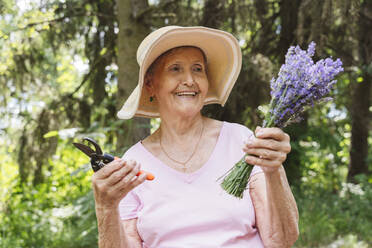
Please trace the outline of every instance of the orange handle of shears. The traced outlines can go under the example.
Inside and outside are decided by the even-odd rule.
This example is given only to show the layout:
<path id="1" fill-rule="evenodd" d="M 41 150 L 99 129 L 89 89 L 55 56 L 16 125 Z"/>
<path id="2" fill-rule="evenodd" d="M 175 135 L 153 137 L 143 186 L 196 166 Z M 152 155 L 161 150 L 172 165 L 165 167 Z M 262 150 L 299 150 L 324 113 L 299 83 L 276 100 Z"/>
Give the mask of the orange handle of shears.
<path id="1" fill-rule="evenodd" d="M 146 180 L 154 180 L 155 177 L 154 176 L 152 173 L 146 172 L 142 170 L 140 170 L 137 174 L 136 176 L 138 176 L 144 173 L 146 174 Z M 115 157 L 115 160 L 120 159 L 119 157 Z"/>

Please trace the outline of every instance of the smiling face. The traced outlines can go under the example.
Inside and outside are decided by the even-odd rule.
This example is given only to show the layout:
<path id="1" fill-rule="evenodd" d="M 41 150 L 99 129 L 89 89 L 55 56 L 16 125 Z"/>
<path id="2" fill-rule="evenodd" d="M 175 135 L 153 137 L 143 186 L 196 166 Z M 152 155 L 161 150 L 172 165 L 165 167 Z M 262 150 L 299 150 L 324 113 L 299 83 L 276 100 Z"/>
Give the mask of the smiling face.
<path id="1" fill-rule="evenodd" d="M 150 73 L 147 74 L 145 80 L 146 84 L 146 88 L 152 96 L 154 96 L 159 106 L 159 112 L 161 116 L 170 115 L 172 116 L 191 117 L 199 113 L 204 104 L 204 101 L 208 91 L 208 81 L 206 69 L 205 59 L 201 50 L 193 47 L 181 47 L 179 48 L 175 48 L 168 52 L 158 60 L 156 62 Z"/>

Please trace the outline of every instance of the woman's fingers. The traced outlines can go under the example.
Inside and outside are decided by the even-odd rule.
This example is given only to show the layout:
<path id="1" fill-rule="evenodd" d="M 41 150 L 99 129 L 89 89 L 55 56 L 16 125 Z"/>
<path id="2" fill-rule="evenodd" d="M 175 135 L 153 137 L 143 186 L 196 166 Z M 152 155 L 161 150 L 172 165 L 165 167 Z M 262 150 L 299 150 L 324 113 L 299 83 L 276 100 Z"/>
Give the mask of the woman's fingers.
<path id="1" fill-rule="evenodd" d="M 248 155 L 245 157 L 245 161 L 249 164 L 253 165 L 257 165 L 261 167 L 261 168 L 265 168 L 278 169 L 282 163 L 279 162 L 281 161 L 275 160 L 269 160 L 250 155 Z"/>
<path id="2" fill-rule="evenodd" d="M 140 164 L 132 160 L 130 160 L 121 163 L 120 169 L 113 171 L 108 177 L 101 179 L 96 179 L 93 183 L 95 195 L 96 204 L 102 206 L 108 205 L 110 206 L 114 205 L 116 206 L 121 199 L 130 191 L 135 187 L 144 182 L 147 175 L 144 173 L 137 177 L 137 175 L 140 170 Z M 116 164 L 113 164 L 109 166 L 116 166 Z"/>
<path id="3" fill-rule="evenodd" d="M 282 152 L 275 151 L 267 149 L 259 148 L 249 148 L 244 150 L 247 154 L 252 155 L 254 155 L 260 158 L 268 160 L 277 160 L 281 162 L 281 163 L 285 161 L 286 157 L 286 154 Z"/>
<path id="4" fill-rule="evenodd" d="M 119 183 L 125 178 L 125 182 L 129 182 L 139 171 L 139 164 L 132 160 L 126 161 L 119 159 L 109 163 L 104 167 L 100 170 L 95 173 L 92 178 L 92 182 L 95 187 L 103 191 L 107 191 L 111 187 Z"/>
<path id="5" fill-rule="evenodd" d="M 138 176 L 136 176 L 140 170 L 140 164 L 138 163 L 134 162 L 130 164 L 129 164 L 131 168 L 126 175 L 122 177 L 123 178 L 114 185 L 110 188 L 114 191 L 123 191 L 128 192 L 146 180 L 146 174 L 142 174 Z"/>
<path id="6" fill-rule="evenodd" d="M 134 161 L 124 161 L 124 162 L 119 170 L 115 171 L 107 178 L 106 177 L 108 185 L 113 185 L 117 183 L 123 179 L 124 177 L 128 175 L 128 173 L 131 173 L 135 167 L 136 166 L 136 162 Z"/>
<path id="7" fill-rule="evenodd" d="M 147 176 L 146 174 L 142 174 L 136 177 L 129 183 L 128 187 L 128 191 L 132 190 L 134 188 L 142 183 L 146 180 L 146 176 Z"/>
<path id="8" fill-rule="evenodd" d="M 102 168 L 98 171 L 94 173 L 93 177 L 96 179 L 103 179 L 108 177 L 114 172 L 120 169 L 125 163 L 125 161 L 121 159 L 117 159 L 107 164 Z"/>
<path id="9" fill-rule="evenodd" d="M 243 149 L 244 150 L 245 150 L 249 148 L 262 148 L 269 149 L 275 151 L 279 151 L 283 152 L 288 153 L 291 151 L 290 140 L 289 135 L 285 133 L 281 130 L 278 128 L 261 128 L 260 131 L 265 130 L 266 132 L 263 134 L 258 135 L 259 130 L 258 132 L 257 130 L 257 138 L 252 135 L 249 139 L 245 141 L 245 145 Z"/>
<path id="10" fill-rule="evenodd" d="M 264 173 L 270 173 L 278 171 L 282 164 L 279 161 L 275 160 L 268 160 L 261 158 L 249 155 L 248 154 L 245 158 L 245 160 L 248 164 L 260 166 Z"/>
<path id="11" fill-rule="evenodd" d="M 256 137 L 252 135 L 245 143 L 243 150 L 248 155 L 244 158 L 246 162 L 253 165 L 257 165 L 262 167 L 264 171 L 275 171 L 282 165 L 291 149 L 290 142 L 290 138 L 288 134 L 284 133 L 281 129 L 277 128 L 257 128 L 255 132 Z"/>
<path id="12" fill-rule="evenodd" d="M 254 148 L 264 148 L 276 151 L 281 149 L 282 145 L 280 142 L 274 140 L 266 139 L 262 139 L 254 137 L 251 137 L 251 138 L 246 141 L 245 140 L 245 145 L 243 148 L 243 149 Z"/>
<path id="13" fill-rule="evenodd" d="M 131 162 L 131 167 L 132 167 L 128 174 L 124 177 L 123 177 L 122 181 L 127 184 L 131 182 L 133 178 L 137 175 L 140 170 L 140 164 L 135 162 L 136 161 L 131 161 L 132 163 Z"/>
<path id="14" fill-rule="evenodd" d="M 270 138 L 279 141 L 289 141 L 289 135 L 288 135 L 285 133 L 279 128 L 274 127 L 272 128 L 256 128 L 255 133 L 256 137 L 259 138 L 263 139 Z"/>

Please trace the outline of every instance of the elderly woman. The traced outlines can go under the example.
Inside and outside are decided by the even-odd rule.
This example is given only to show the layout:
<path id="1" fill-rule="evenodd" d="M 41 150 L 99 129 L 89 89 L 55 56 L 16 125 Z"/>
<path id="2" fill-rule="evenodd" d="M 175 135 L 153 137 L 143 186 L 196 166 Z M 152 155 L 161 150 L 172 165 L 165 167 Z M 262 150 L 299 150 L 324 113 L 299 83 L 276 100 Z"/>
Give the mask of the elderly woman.
<path id="1" fill-rule="evenodd" d="M 216 103 L 224 105 L 240 71 L 241 65 L 241 52 L 237 41 L 231 34 L 218 30 L 201 27 L 186 27 L 168 26 L 155 31 L 144 39 L 137 51 L 137 59 L 140 66 L 139 83 L 118 114 L 119 118 L 128 119 L 134 116 L 151 117 L 160 117 L 161 123 L 159 128 L 151 135 L 133 146 L 124 154 L 123 158 L 112 162 L 96 173 L 92 178 L 95 198 L 100 247 L 168 247 L 172 248 L 243 247 L 290 247 L 298 238 L 298 213 L 295 201 L 288 184 L 282 164 L 290 150 L 289 136 L 278 128 L 257 128 L 254 133 L 242 125 L 215 120 L 201 116 L 201 110 L 205 104 Z M 245 153 L 247 163 L 255 165 L 250 177 L 249 189 L 240 200 L 228 194 L 221 188 L 217 179 L 233 166 Z M 137 175 L 140 169 L 153 173 L 156 178 L 152 181 L 146 181 L 146 174 Z"/>

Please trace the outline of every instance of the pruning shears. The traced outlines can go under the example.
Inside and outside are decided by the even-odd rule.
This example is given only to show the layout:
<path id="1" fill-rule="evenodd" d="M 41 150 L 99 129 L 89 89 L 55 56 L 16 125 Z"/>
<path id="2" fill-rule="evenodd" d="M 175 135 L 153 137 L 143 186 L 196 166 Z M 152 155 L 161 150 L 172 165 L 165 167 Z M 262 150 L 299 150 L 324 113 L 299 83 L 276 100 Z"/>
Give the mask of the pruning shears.
<path id="1" fill-rule="evenodd" d="M 88 145 L 87 145 L 80 143 L 73 142 L 73 145 L 88 156 L 89 158 L 90 156 L 90 161 L 93 171 L 96 172 L 102 168 L 108 163 L 112 162 L 114 160 L 119 158 L 107 153 L 103 153 L 102 150 L 95 140 L 92 139 L 88 137 L 86 137 L 82 140 L 88 142 L 94 146 L 95 150 L 94 150 Z M 143 173 L 146 173 L 147 177 L 145 178 L 148 180 L 153 180 L 154 176 L 150 173 L 142 171 L 141 171 L 136 175 L 138 176 Z"/>

